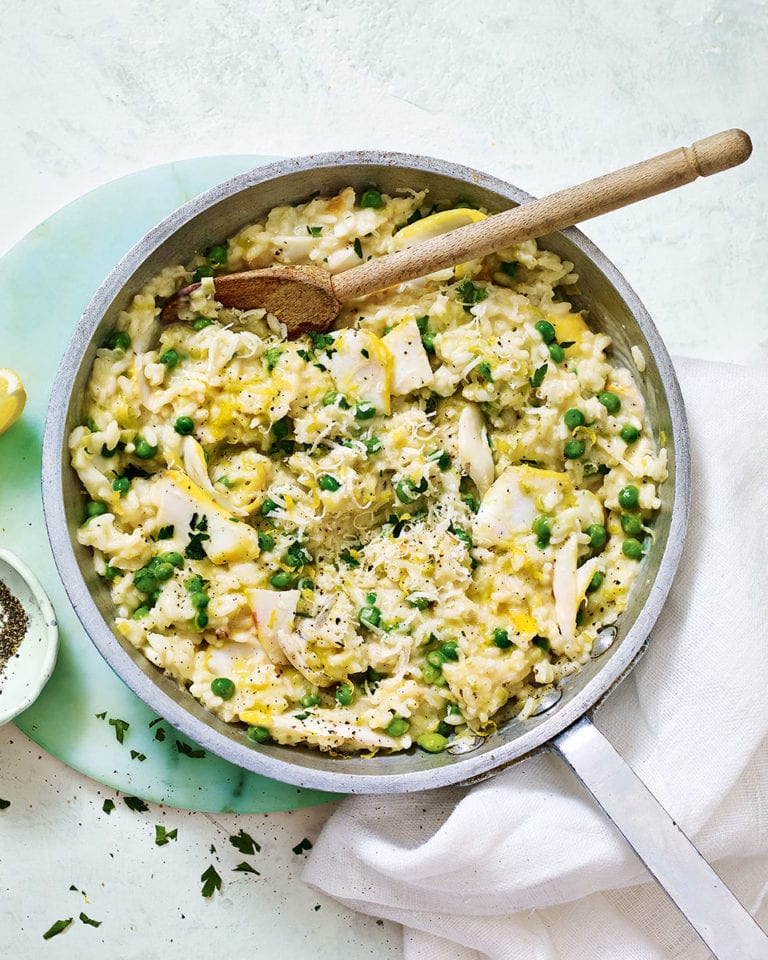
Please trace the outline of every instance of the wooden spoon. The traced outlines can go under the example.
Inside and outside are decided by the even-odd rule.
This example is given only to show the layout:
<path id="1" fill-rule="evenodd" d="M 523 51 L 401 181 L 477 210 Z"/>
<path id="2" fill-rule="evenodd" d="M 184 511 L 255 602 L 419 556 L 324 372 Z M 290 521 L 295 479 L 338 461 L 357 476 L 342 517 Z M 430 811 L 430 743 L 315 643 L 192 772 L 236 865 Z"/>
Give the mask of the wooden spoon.
<path id="1" fill-rule="evenodd" d="M 433 238 L 403 250 L 374 259 L 335 275 L 315 266 L 289 265 L 218 276 L 214 281 L 216 300 L 226 307 L 245 309 L 263 307 L 285 324 L 290 338 L 312 330 L 325 331 L 332 325 L 344 301 L 372 293 L 490 253 L 515 243 L 538 237 L 675 188 L 743 163 L 753 151 L 749 135 L 738 129 L 731 129 L 663 154 L 519 206 Z M 167 301 L 159 316 L 164 323 L 178 320 L 178 309 L 199 283 L 185 287 Z"/>

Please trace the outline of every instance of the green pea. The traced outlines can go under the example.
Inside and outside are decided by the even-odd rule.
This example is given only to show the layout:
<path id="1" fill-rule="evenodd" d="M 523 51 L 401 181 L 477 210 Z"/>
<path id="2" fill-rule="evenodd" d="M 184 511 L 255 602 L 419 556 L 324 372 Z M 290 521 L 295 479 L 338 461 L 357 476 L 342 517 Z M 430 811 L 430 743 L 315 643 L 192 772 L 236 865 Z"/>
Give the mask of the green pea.
<path id="1" fill-rule="evenodd" d="M 354 687 L 349 683 L 345 682 L 338 687 L 335 693 L 335 699 L 338 704 L 342 706 L 347 706 L 351 704 L 354 696 Z"/>
<path id="2" fill-rule="evenodd" d="M 302 706 L 306 708 L 310 708 L 318 705 L 320 701 L 318 696 L 314 694 L 307 694 L 301 697 L 300 702 Z"/>
<path id="3" fill-rule="evenodd" d="M 287 571 L 278 571 L 270 577 L 269 584 L 276 589 L 284 589 L 290 585 L 292 578 L 292 574 Z"/>
<path id="4" fill-rule="evenodd" d="M 571 440 L 566 443 L 564 447 L 564 455 L 565 459 L 574 460 L 581 458 L 584 454 L 586 449 L 585 441 L 581 440 Z"/>
<path id="5" fill-rule="evenodd" d="M 198 332 L 206 328 L 208 326 L 213 324 L 213 320 L 203 317 L 199 317 L 194 320 L 192 325 L 193 329 Z"/>
<path id="6" fill-rule="evenodd" d="M 423 334 L 421 338 L 423 347 L 428 354 L 435 354 L 435 340 L 436 334 L 432 331 L 428 331 Z"/>
<path id="7" fill-rule="evenodd" d="M 120 569 L 110 565 L 107 565 L 104 572 L 104 576 L 107 581 L 110 582 L 114 581 L 118 575 L 122 572 Z"/>
<path id="8" fill-rule="evenodd" d="M 626 424 L 621 428 L 620 433 L 621 438 L 628 444 L 636 442 L 641 432 L 635 427 L 629 424 Z"/>
<path id="9" fill-rule="evenodd" d="M 593 575 L 587 588 L 587 593 L 592 593 L 599 589 L 602 585 L 604 581 L 604 574 L 598 570 Z"/>
<path id="10" fill-rule="evenodd" d="M 337 491 L 341 485 L 332 475 L 324 474 L 318 478 L 318 485 L 321 490 L 332 492 Z"/>
<path id="11" fill-rule="evenodd" d="M 259 513 L 263 516 L 268 516 L 272 512 L 278 509 L 278 504 L 270 498 L 266 498 L 262 503 L 259 509 Z"/>
<path id="12" fill-rule="evenodd" d="M 642 518 L 636 514 L 622 514 L 620 522 L 623 532 L 631 536 L 635 536 L 641 533 L 643 528 Z"/>
<path id="13" fill-rule="evenodd" d="M 107 508 L 104 503 L 97 501 L 89 501 L 86 507 L 86 511 L 88 519 L 107 513 Z"/>
<path id="14" fill-rule="evenodd" d="M 631 559 L 640 560 L 643 555 L 643 547 L 639 540 L 635 538 L 626 538 L 622 545 L 622 551 L 624 555 Z"/>
<path id="15" fill-rule="evenodd" d="M 639 491 L 637 487 L 633 485 L 628 485 L 620 490 L 618 496 L 618 501 L 621 507 L 625 509 L 632 509 L 638 505 L 639 499 Z"/>
<path id="16" fill-rule="evenodd" d="M 619 397 L 615 393 L 608 391 L 603 391 L 598 396 L 598 400 L 606 409 L 610 414 L 615 414 L 621 409 L 621 402 Z"/>
<path id="17" fill-rule="evenodd" d="M 386 729 L 387 734 L 393 737 L 400 737 L 408 732 L 410 725 L 406 719 L 395 715 L 390 721 Z"/>
<path id="18" fill-rule="evenodd" d="M 130 478 L 123 476 L 114 478 L 112 485 L 112 489 L 120 494 L 121 497 L 127 494 L 130 488 Z"/>
<path id="19" fill-rule="evenodd" d="M 607 538 L 607 532 L 605 528 L 602 524 L 592 524 L 587 527 L 586 532 L 589 538 L 590 547 L 594 549 L 600 549 L 605 545 Z"/>
<path id="20" fill-rule="evenodd" d="M 556 332 L 553 325 L 549 322 L 545 320 L 542 320 L 535 323 L 535 329 L 538 331 L 545 343 L 549 344 L 555 340 Z"/>
<path id="21" fill-rule="evenodd" d="M 379 608 L 369 605 L 361 608 L 358 614 L 358 618 L 360 625 L 366 628 L 379 626 L 381 621 L 381 614 Z"/>
<path id="22" fill-rule="evenodd" d="M 564 414 L 564 421 L 568 429 L 572 431 L 578 427 L 582 426 L 586 423 L 586 419 L 582 411 L 576 408 L 571 408 Z"/>
<path id="23" fill-rule="evenodd" d="M 261 744 L 268 742 L 271 738 L 269 730 L 262 726 L 249 726 L 246 734 L 247 738 L 253 742 Z"/>
<path id="24" fill-rule="evenodd" d="M 274 550 L 274 538 L 268 534 L 259 531 L 258 536 L 258 541 L 259 549 L 264 552 L 268 552 Z"/>
<path id="25" fill-rule="evenodd" d="M 134 574 L 132 582 L 140 592 L 147 594 L 151 594 L 155 589 L 157 585 L 157 581 L 153 572 L 146 567 L 139 570 Z"/>
<path id="26" fill-rule="evenodd" d="M 207 608 L 210 602 L 210 597 L 204 591 L 196 591 L 190 595 L 190 601 L 193 607 L 197 610 L 203 610 Z"/>
<path id="27" fill-rule="evenodd" d="M 452 701 L 447 703 L 447 715 L 452 716 L 461 716 L 461 710 L 458 703 Z"/>
<path id="28" fill-rule="evenodd" d="M 112 334 L 109 339 L 108 344 L 109 348 L 115 350 L 127 350 L 131 343 L 131 337 L 126 331 L 119 331 Z"/>
<path id="29" fill-rule="evenodd" d="M 444 660 L 439 650 L 431 650 L 426 657 L 426 662 L 433 667 L 437 669 L 442 669 Z"/>
<path id="30" fill-rule="evenodd" d="M 444 471 L 450 467 L 451 463 L 451 458 L 449 454 L 442 449 L 438 449 L 427 455 L 426 460 L 429 462 L 436 462 L 441 470 Z"/>
<path id="31" fill-rule="evenodd" d="M 501 628 L 495 628 L 492 635 L 492 641 L 495 646 L 501 649 L 507 649 L 513 645 L 509 637 L 507 629 Z"/>
<path id="32" fill-rule="evenodd" d="M 328 406 L 333 405 L 338 400 L 339 394 L 334 390 L 329 390 L 324 396 L 322 400 L 322 406 Z"/>
<path id="33" fill-rule="evenodd" d="M 204 591 L 204 582 L 202 577 L 198 575 L 193 575 L 184 582 L 184 585 L 188 591 L 192 594 Z"/>
<path id="34" fill-rule="evenodd" d="M 536 646 L 546 652 L 548 652 L 550 648 L 550 644 L 548 639 L 539 635 L 535 635 L 532 639 L 532 644 Z"/>
<path id="35" fill-rule="evenodd" d="M 355 414 L 356 419 L 365 420 L 373 418 L 376 414 L 376 408 L 372 403 L 365 401 L 356 405 Z"/>
<path id="36" fill-rule="evenodd" d="M 139 459 L 148 460 L 156 456 L 158 449 L 158 445 L 152 445 L 142 437 L 137 437 L 135 441 L 135 454 Z"/>
<path id="37" fill-rule="evenodd" d="M 367 604 L 374 604 L 377 599 L 377 592 L 369 592 L 366 596 Z"/>
<path id="38" fill-rule="evenodd" d="M 191 435 L 194 429 L 194 422 L 189 416 L 181 416 L 176 419 L 174 426 L 174 430 L 180 435 L 184 436 Z"/>
<path id="39" fill-rule="evenodd" d="M 184 563 L 184 559 L 180 553 L 174 551 L 170 551 L 160 555 L 160 560 L 173 566 L 179 568 L 183 567 Z"/>
<path id="40" fill-rule="evenodd" d="M 445 722 L 446 721 L 441 720 L 438 724 L 437 729 L 437 733 L 443 736 L 448 737 L 453 734 L 453 727 Z"/>
<path id="41" fill-rule="evenodd" d="M 434 753 L 439 753 L 444 751 L 448 744 L 448 739 L 440 733 L 434 732 L 432 733 L 425 733 L 418 737 L 416 742 L 419 747 L 427 752 Z"/>
<path id="42" fill-rule="evenodd" d="M 439 653 L 444 661 L 458 661 L 459 658 L 458 645 L 455 641 L 444 641 L 439 648 Z"/>
<path id="43" fill-rule="evenodd" d="M 201 610 L 196 613 L 195 622 L 196 626 L 201 630 L 206 628 L 208 624 L 209 620 L 208 614 L 203 610 Z"/>
<path id="44" fill-rule="evenodd" d="M 377 437 L 371 437 L 364 440 L 363 442 L 369 455 L 372 455 L 382 449 L 382 441 Z"/>
<path id="45" fill-rule="evenodd" d="M 547 545 L 551 537 L 550 519 L 546 516 L 542 515 L 535 519 L 532 525 L 532 532 L 537 536 L 539 546 L 543 547 Z"/>
<path id="46" fill-rule="evenodd" d="M 160 358 L 160 363 L 165 364 L 171 371 L 179 363 L 179 356 L 176 350 L 172 349 L 169 349 L 162 354 Z"/>
<path id="47" fill-rule="evenodd" d="M 423 611 L 429 608 L 430 604 L 430 600 L 425 597 L 413 596 L 406 599 L 409 606 Z"/>
<path id="48" fill-rule="evenodd" d="M 228 256 L 227 247 L 222 244 L 215 244 L 210 247 L 207 252 L 207 256 L 208 260 L 217 265 L 223 265 L 227 263 Z"/>
<path id="49" fill-rule="evenodd" d="M 415 484 L 409 479 L 403 479 L 397 483 L 395 490 L 398 499 L 403 503 L 408 504 L 412 503 L 418 499 L 419 493 Z"/>
<path id="50" fill-rule="evenodd" d="M 442 679 L 443 679 L 441 670 L 428 663 L 422 668 L 422 676 L 426 684 L 437 684 Z"/>
<path id="51" fill-rule="evenodd" d="M 554 342 L 547 345 L 549 354 L 552 360 L 557 363 L 563 362 L 565 358 L 565 353 L 562 346 Z"/>
<path id="52" fill-rule="evenodd" d="M 172 564 L 163 562 L 157 565 L 154 570 L 154 575 L 158 582 L 163 582 L 172 578 L 174 573 L 174 567 Z"/>
<path id="53" fill-rule="evenodd" d="M 143 618 L 149 614 L 150 610 L 149 606 L 141 606 L 135 610 L 132 615 L 132 620 L 139 620 Z"/>
<path id="54" fill-rule="evenodd" d="M 231 679 L 224 677 L 217 677 L 211 683 L 211 690 L 214 695 L 224 700 L 229 700 L 234 696 L 236 688 L 234 683 Z"/>
<path id="55" fill-rule="evenodd" d="M 204 264 L 197 267 L 193 273 L 192 280 L 194 283 L 198 283 L 205 277 L 210 277 L 214 276 L 214 270 L 212 266 L 208 264 Z"/>
<path id="56" fill-rule="evenodd" d="M 359 204 L 361 208 L 371 208 L 376 209 L 381 208 L 383 202 L 381 193 L 377 190 L 373 188 L 369 188 L 363 192 L 360 198 Z"/>

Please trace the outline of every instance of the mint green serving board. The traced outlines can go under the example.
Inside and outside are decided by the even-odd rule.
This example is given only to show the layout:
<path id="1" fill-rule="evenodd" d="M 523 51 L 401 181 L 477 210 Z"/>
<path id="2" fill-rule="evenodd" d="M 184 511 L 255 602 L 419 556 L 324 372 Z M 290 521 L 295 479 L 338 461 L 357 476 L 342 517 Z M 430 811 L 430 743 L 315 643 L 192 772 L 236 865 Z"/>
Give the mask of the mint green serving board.
<path id="1" fill-rule="evenodd" d="M 296 788 L 251 773 L 209 754 L 197 759 L 179 752 L 177 740 L 190 744 L 164 721 L 149 727 L 156 717 L 114 674 L 87 637 L 70 604 L 55 567 L 44 524 L 41 494 L 41 450 L 49 395 L 58 365 L 74 328 L 96 288 L 122 256 L 152 227 L 183 203 L 216 183 L 277 158 L 258 156 L 222 156 L 181 161 L 144 170 L 99 187 L 62 209 L 27 235 L 0 260 L 0 366 L 15 369 L 25 383 L 28 399 L 23 417 L 0 438 L 0 545 L 18 554 L 37 575 L 54 604 L 60 629 L 60 650 L 56 670 L 36 703 L 15 720 L 16 725 L 39 745 L 71 767 L 104 784 L 142 798 L 178 807 L 213 812 L 259 813 L 290 809 L 326 802 L 336 795 Z M 128 721 L 122 745 L 109 718 Z"/>

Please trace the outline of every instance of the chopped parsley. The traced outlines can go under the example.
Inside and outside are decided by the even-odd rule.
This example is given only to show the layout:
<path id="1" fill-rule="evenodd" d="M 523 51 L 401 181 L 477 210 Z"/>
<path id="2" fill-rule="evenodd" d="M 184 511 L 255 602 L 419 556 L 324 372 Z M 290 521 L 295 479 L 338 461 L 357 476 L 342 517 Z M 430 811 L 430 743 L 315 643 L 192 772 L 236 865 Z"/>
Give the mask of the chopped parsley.
<path id="1" fill-rule="evenodd" d="M 283 353 L 283 349 L 280 347 L 274 347 L 267 350 L 264 356 L 267 369 L 269 372 L 273 371 L 278 362 L 280 357 Z"/>
<path id="2" fill-rule="evenodd" d="M 356 238 L 353 245 L 354 250 L 357 256 L 362 259 L 363 257 L 363 252 L 361 243 L 360 238 Z"/>
<path id="3" fill-rule="evenodd" d="M 154 740 L 160 742 L 165 742 L 166 732 L 164 727 L 158 727 L 155 732 L 154 736 Z"/>
<path id="4" fill-rule="evenodd" d="M 491 383 L 493 382 L 493 378 L 490 365 L 488 362 L 484 361 L 477 365 L 477 369 L 480 374 L 487 382 Z"/>
<path id="5" fill-rule="evenodd" d="M 43 935 L 43 940 L 48 940 L 64 931 L 72 923 L 73 919 L 72 917 L 65 919 L 56 921 Z"/>
<path id="6" fill-rule="evenodd" d="M 115 802 L 111 799 L 108 798 L 104 800 L 102 808 L 103 812 L 108 815 L 115 809 Z"/>
<path id="7" fill-rule="evenodd" d="M 4 799 L 0 799 L 0 810 L 2 810 L 6 809 L 11 805 L 10 801 Z"/>
<path id="8" fill-rule="evenodd" d="M 125 733 L 130 728 L 130 723 L 126 721 L 116 718 L 109 718 L 109 725 L 114 727 L 117 741 L 123 745 Z"/>
<path id="9" fill-rule="evenodd" d="M 98 921 L 93 919 L 89 917 L 83 912 L 79 913 L 79 918 L 83 924 L 89 925 L 95 927 L 99 927 L 103 921 Z"/>
<path id="10" fill-rule="evenodd" d="M 292 852 L 297 855 L 301 854 L 303 852 L 308 851 L 313 848 L 313 844 L 307 838 L 303 838 L 297 845 L 292 848 Z"/>
<path id="11" fill-rule="evenodd" d="M 548 369 L 548 364 L 546 363 L 536 369 L 533 375 L 528 381 L 533 389 L 538 389 L 541 385 Z"/>
<path id="12" fill-rule="evenodd" d="M 238 834 L 229 836 L 230 843 L 240 852 L 246 855 L 252 855 L 257 852 L 260 852 L 261 848 L 259 844 L 248 834 L 241 829 Z"/>
<path id="13" fill-rule="evenodd" d="M 174 525 L 166 525 L 168 526 L 161 527 L 156 536 L 156 540 L 162 540 L 171 539 L 174 534 Z"/>
<path id="14" fill-rule="evenodd" d="M 134 796 L 126 796 L 122 798 L 128 808 L 135 812 L 146 812 L 149 808 L 145 802 L 139 798 Z"/>
<path id="15" fill-rule="evenodd" d="M 96 719 L 104 720 L 106 717 L 106 711 L 100 713 L 95 715 Z"/>
<path id="16" fill-rule="evenodd" d="M 164 846 L 171 840 L 177 840 L 177 828 L 167 831 L 164 825 L 155 825 L 155 843 L 159 846 Z"/>
<path id="17" fill-rule="evenodd" d="M 307 231 L 309 235 L 315 238 L 319 238 L 322 234 L 322 226 L 311 226 L 307 225 Z"/>
<path id="18" fill-rule="evenodd" d="M 477 285 L 467 278 L 455 288 L 459 300 L 466 308 L 481 302 L 487 298 L 488 292 L 486 288 Z"/>
<path id="19" fill-rule="evenodd" d="M 176 739 L 176 747 L 179 754 L 195 759 L 204 758 L 206 754 L 204 750 L 200 748 L 195 749 L 188 744 Z"/>
<path id="20" fill-rule="evenodd" d="M 195 512 L 192 517 L 190 525 L 191 530 L 189 542 L 185 550 L 184 554 L 187 559 L 200 560 L 205 559 L 205 554 L 202 543 L 211 539 L 207 532 L 208 526 L 207 516 L 203 515 L 198 521 L 198 516 Z"/>
<path id="21" fill-rule="evenodd" d="M 203 883 L 201 891 L 202 896 L 206 898 L 210 898 L 216 890 L 221 890 L 222 880 L 220 876 L 212 864 L 203 872 L 200 878 Z"/>
<path id="22" fill-rule="evenodd" d="M 131 758 L 132 759 L 142 762 L 146 760 L 146 755 L 138 751 L 132 749 L 130 752 Z"/>
<path id="23" fill-rule="evenodd" d="M 233 868 L 233 872 L 241 872 L 253 874 L 261 876 L 260 875 L 259 871 L 255 870 L 251 865 L 246 862 L 242 862 Z"/>

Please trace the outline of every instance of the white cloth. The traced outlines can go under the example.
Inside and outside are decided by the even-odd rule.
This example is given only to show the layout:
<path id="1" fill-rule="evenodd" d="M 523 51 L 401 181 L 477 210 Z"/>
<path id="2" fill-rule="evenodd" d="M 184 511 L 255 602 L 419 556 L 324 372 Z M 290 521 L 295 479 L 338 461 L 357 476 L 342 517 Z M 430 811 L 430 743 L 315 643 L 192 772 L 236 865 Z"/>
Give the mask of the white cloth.
<path id="1" fill-rule="evenodd" d="M 766 568 L 768 521 L 768 373 L 764 370 L 680 359 L 676 364 L 691 427 L 693 467 L 692 510 L 687 542 L 677 577 L 644 657 L 595 717 L 600 728 L 764 927 L 768 918 L 768 578 Z M 304 872 L 305 881 L 359 911 L 403 923 L 406 960 L 691 960 L 709 955 L 627 845 L 559 757 L 542 753 L 471 789 L 447 788 L 413 795 L 348 797 L 326 824 Z"/>

